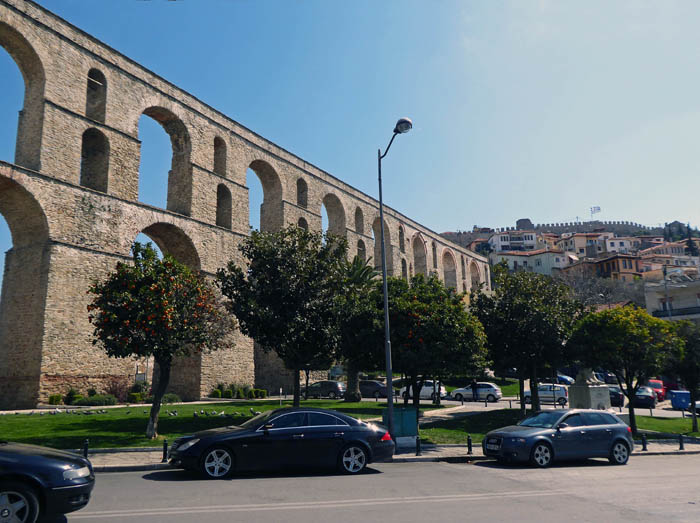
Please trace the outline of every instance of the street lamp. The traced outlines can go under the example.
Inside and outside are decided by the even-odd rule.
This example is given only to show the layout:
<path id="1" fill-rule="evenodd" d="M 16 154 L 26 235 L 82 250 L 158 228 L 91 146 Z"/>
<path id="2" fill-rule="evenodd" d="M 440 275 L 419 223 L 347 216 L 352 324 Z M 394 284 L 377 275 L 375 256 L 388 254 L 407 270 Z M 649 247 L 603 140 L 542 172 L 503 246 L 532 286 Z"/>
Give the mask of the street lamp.
<path id="1" fill-rule="evenodd" d="M 393 399 L 393 379 L 391 355 L 390 328 L 389 319 L 388 296 L 385 243 L 384 238 L 384 222 L 381 169 L 381 162 L 388 152 L 397 134 L 403 134 L 411 130 L 412 126 L 412 121 L 408 118 L 400 118 L 397 122 L 391 139 L 383 155 L 378 148 L 378 172 L 379 194 L 380 222 L 380 235 L 382 267 L 385 331 L 385 346 L 386 368 L 387 390 L 387 421 L 389 434 L 394 438 Z"/>

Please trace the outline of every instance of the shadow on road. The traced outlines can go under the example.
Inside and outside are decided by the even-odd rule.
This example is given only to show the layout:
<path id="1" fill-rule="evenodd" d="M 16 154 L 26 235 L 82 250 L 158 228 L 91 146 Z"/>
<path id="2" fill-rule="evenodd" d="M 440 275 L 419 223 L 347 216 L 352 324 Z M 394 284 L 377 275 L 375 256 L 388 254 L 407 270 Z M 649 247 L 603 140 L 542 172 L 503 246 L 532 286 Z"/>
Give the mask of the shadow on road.
<path id="1" fill-rule="evenodd" d="M 232 476 L 223 480 L 226 481 L 234 481 L 251 479 L 274 478 L 305 478 L 324 477 L 345 476 L 345 474 L 324 469 L 317 470 L 313 469 L 306 469 L 302 470 L 288 469 L 290 470 L 262 472 L 242 472 L 236 473 Z M 207 482 L 215 480 L 206 478 L 197 472 L 182 470 L 165 470 L 151 472 L 142 476 L 144 479 L 152 481 L 171 482 L 198 481 Z M 381 474 L 382 472 L 368 466 L 360 475 L 366 475 Z"/>
<path id="2" fill-rule="evenodd" d="M 553 463 L 549 468 L 555 469 L 560 468 L 577 468 L 611 466 L 607 460 L 599 459 L 589 459 L 587 460 L 567 461 L 557 462 Z M 487 461 L 478 461 L 473 463 L 474 466 L 492 469 L 523 469 L 532 470 L 537 468 L 525 462 L 505 463 L 489 460 Z"/>

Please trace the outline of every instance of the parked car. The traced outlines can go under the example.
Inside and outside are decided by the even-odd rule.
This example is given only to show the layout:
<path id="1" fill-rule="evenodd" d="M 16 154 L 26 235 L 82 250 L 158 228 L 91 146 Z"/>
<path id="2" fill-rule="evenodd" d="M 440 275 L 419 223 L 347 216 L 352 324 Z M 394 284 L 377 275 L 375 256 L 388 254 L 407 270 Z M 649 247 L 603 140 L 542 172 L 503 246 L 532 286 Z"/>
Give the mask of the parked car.
<path id="1" fill-rule="evenodd" d="M 562 406 L 567 404 L 568 400 L 568 390 L 566 386 L 549 384 L 538 385 L 538 394 L 541 402 L 546 403 L 557 403 Z M 531 391 L 527 389 L 524 393 L 525 403 L 531 403 Z"/>
<path id="2" fill-rule="evenodd" d="M 494 402 L 501 399 L 503 395 L 501 389 L 496 384 L 489 382 L 477 382 L 477 400 L 484 401 Z M 463 399 L 471 400 L 473 397 L 473 392 L 470 384 L 466 386 L 453 390 L 451 394 L 455 400 L 460 401 Z"/>
<path id="3" fill-rule="evenodd" d="M 613 385 L 608 385 L 611 406 L 616 407 L 623 407 L 624 405 L 625 398 L 624 394 L 619 386 Z"/>
<path id="4" fill-rule="evenodd" d="M 634 404 L 633 402 L 634 407 L 647 408 L 655 408 L 657 400 L 657 395 L 655 391 L 649 387 L 645 386 L 640 386 L 635 395 Z"/>
<path id="5" fill-rule="evenodd" d="M 0 522 L 35 522 L 38 517 L 45 518 L 54 517 L 81 509 L 88 504 L 94 486 L 95 478 L 91 464 L 88 460 L 74 453 L 38 446 L 0 441 Z"/>
<path id="6" fill-rule="evenodd" d="M 662 380 L 656 379 L 648 379 L 647 382 L 647 386 L 653 389 L 657 396 L 657 400 L 660 402 L 665 400 L 666 393 L 664 387 Z"/>
<path id="7" fill-rule="evenodd" d="M 671 399 L 672 396 L 671 391 L 681 390 L 685 390 L 685 387 L 682 386 L 677 378 L 668 376 L 661 376 L 658 378 L 662 380 L 665 393 L 667 399 Z"/>
<path id="8" fill-rule="evenodd" d="M 551 410 L 538 412 L 520 422 L 515 426 L 504 427 L 487 433 L 482 442 L 484 455 L 503 461 L 528 461 L 538 467 L 546 467 L 556 460 L 568 460 L 607 457 L 612 464 L 623 465 L 627 463 L 634 446 L 630 428 L 614 414 L 593 410 Z"/>
<path id="9" fill-rule="evenodd" d="M 433 399 L 434 392 L 433 387 L 433 380 L 425 380 L 422 388 L 419 395 L 420 399 Z M 399 392 L 400 396 L 403 398 L 407 397 L 412 398 L 413 396 L 411 389 L 411 386 L 409 386 L 407 391 L 407 387 L 402 387 Z M 439 381 L 436 388 L 439 392 L 441 398 L 447 397 L 447 392 L 445 388 Z"/>
<path id="10" fill-rule="evenodd" d="M 575 379 L 563 374 L 557 374 L 556 381 L 557 384 L 566 385 L 571 385 L 575 383 Z M 540 379 L 541 383 L 555 383 L 553 376 L 548 377 L 544 377 Z"/>
<path id="11" fill-rule="evenodd" d="M 360 391 L 363 397 L 386 398 L 387 396 L 387 389 L 385 384 L 381 382 L 373 380 L 360 380 L 359 385 Z"/>
<path id="12" fill-rule="evenodd" d="M 363 422 L 352 417 L 332 410 L 309 408 L 283 408 L 264 412 L 238 426 L 215 428 L 176 439 L 169 452 L 169 462 L 172 467 L 200 471 L 206 478 L 217 479 L 228 477 L 236 471 L 272 469 L 287 467 L 336 467 L 346 474 L 358 474 L 370 463 L 390 460 L 394 452 L 394 443 L 386 429 L 378 425 Z"/>
<path id="13" fill-rule="evenodd" d="M 338 381 L 325 380 L 310 384 L 307 391 L 305 387 L 301 392 L 304 398 L 320 398 L 327 397 L 331 399 L 342 398 L 344 396 L 346 389 L 345 383 Z"/>

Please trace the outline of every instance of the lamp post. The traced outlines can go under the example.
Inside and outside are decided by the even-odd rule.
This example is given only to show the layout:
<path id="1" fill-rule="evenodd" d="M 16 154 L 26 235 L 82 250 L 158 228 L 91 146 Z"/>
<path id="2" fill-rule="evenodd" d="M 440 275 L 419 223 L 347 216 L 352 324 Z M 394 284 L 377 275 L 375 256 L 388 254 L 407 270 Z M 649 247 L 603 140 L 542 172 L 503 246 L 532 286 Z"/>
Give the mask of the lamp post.
<path id="1" fill-rule="evenodd" d="M 384 235 L 384 222 L 381 167 L 381 162 L 388 152 L 397 134 L 402 134 L 408 132 L 412 127 L 412 121 L 408 118 L 400 118 L 397 122 L 391 139 L 383 155 L 380 148 L 378 151 L 378 172 L 379 194 L 380 224 L 380 232 L 383 286 L 384 316 L 385 324 L 385 346 L 386 368 L 387 390 L 387 420 L 389 433 L 394 439 L 393 398 L 393 379 L 391 354 L 390 330 L 388 300 L 388 287 L 387 282 L 386 257 Z"/>

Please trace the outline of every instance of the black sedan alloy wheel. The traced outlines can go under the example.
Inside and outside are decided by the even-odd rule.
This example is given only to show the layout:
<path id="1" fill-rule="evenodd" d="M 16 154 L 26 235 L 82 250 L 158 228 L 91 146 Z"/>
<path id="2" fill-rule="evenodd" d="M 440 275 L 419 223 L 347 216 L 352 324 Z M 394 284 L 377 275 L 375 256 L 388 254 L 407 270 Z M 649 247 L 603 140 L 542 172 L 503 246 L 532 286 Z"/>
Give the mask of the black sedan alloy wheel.
<path id="1" fill-rule="evenodd" d="M 356 474 L 362 471 L 365 467 L 367 463 L 367 455 L 365 449 L 358 445 L 348 445 L 341 451 L 340 460 L 340 465 L 343 472 L 350 474 Z"/>
<path id="2" fill-rule="evenodd" d="M 215 479 L 220 479 L 225 478 L 233 472 L 233 465 L 234 461 L 231 452 L 227 449 L 220 447 L 216 447 L 206 452 L 202 462 L 202 470 L 206 476 Z"/>
<path id="3" fill-rule="evenodd" d="M 11 523 L 34 523 L 37 518 L 39 510 L 39 504 L 35 493 L 29 488 L 21 484 L 7 483 L 4 482 L 0 484 L 0 521 Z"/>

